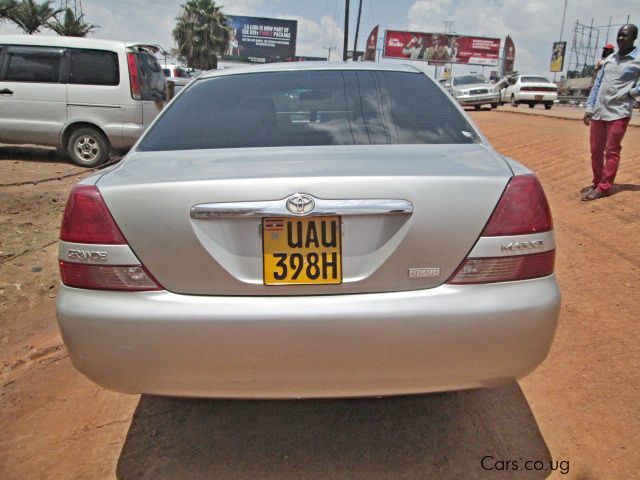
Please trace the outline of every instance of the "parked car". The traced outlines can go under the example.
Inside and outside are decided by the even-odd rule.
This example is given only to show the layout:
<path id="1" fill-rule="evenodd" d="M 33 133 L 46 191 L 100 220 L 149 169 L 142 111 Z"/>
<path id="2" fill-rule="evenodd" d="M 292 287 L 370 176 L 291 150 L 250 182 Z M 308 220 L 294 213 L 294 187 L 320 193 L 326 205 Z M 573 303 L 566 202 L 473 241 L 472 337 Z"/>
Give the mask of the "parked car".
<path id="1" fill-rule="evenodd" d="M 412 65 L 365 62 L 269 64 L 204 73 L 187 86 L 164 111 L 117 167 L 85 179 L 70 194 L 61 228 L 59 258 L 62 285 L 57 303 L 58 322 L 74 366 L 94 381 L 112 390 L 182 396 L 283 398 L 360 396 L 405 394 L 502 385 L 529 373 L 547 356 L 556 327 L 560 298 L 554 272 L 555 245 L 550 209 L 539 181 L 525 166 L 494 151 L 460 106 L 429 77 Z"/>
<path id="2" fill-rule="evenodd" d="M 482 75 L 466 75 L 462 76 L 455 76 L 449 79 L 440 80 L 441 84 L 453 95 L 460 105 L 465 106 L 473 106 L 476 110 L 480 109 L 482 105 L 489 105 L 493 108 L 497 108 L 500 100 L 500 96 L 499 92 L 489 80 Z"/>
<path id="3" fill-rule="evenodd" d="M 164 76 L 168 78 L 189 78 L 194 77 L 193 70 L 183 66 L 174 64 L 163 64 L 161 65 Z"/>
<path id="4" fill-rule="evenodd" d="M 125 151 L 131 147 L 161 109 L 166 98 L 166 83 L 160 67 L 153 54 L 158 47 L 113 41 L 57 36 L 0 36 L 0 144 L 32 144 L 57 147 L 66 150 L 74 164 L 87 167 L 99 165 L 108 159 L 110 151 Z"/>
<path id="5" fill-rule="evenodd" d="M 501 102 L 508 103 L 516 107 L 521 103 L 528 104 L 530 108 L 534 108 L 536 104 L 543 104 L 546 110 L 551 108 L 558 97 L 557 91 L 558 89 L 557 85 L 551 82 L 547 78 L 540 76 L 524 75 L 520 75 L 515 77 L 505 79 L 499 83 L 503 88 L 500 90 Z"/>

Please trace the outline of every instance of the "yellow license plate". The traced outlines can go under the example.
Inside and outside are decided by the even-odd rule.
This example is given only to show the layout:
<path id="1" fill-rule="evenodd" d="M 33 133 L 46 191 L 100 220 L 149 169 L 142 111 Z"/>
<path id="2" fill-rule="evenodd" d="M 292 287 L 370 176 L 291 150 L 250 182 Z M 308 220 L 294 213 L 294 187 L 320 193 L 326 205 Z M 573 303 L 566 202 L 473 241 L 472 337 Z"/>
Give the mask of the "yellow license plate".
<path id="1" fill-rule="evenodd" d="M 535 95 L 535 100 L 538 101 L 542 101 L 543 97 L 543 95 Z"/>
<path id="2" fill-rule="evenodd" d="M 322 216 L 298 218 L 286 217 L 264 218 L 262 224 L 264 281 L 265 285 L 316 284 L 338 284 L 342 282 L 341 258 L 341 224 L 339 216 Z"/>

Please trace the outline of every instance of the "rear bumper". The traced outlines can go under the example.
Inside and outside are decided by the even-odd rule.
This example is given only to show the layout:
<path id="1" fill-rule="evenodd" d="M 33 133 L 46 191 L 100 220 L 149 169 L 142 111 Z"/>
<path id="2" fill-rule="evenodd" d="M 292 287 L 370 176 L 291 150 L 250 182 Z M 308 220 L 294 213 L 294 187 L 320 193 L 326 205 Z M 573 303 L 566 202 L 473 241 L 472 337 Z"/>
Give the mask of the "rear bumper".
<path id="1" fill-rule="evenodd" d="M 495 386 L 526 375 L 546 358 L 556 328 L 560 299 L 554 275 L 541 279 L 499 284 L 464 286 L 446 285 L 428 290 L 371 294 L 288 297 L 212 297 L 179 295 L 167 292 L 130 293 L 93 291 L 62 287 L 57 306 L 59 326 L 75 367 L 92 380 L 110 389 L 133 393 L 236 398 L 275 398 L 392 395 Z"/>
<path id="2" fill-rule="evenodd" d="M 533 101 L 542 103 L 543 102 L 554 102 L 557 98 L 557 93 L 553 92 L 549 93 L 536 92 L 526 93 L 522 93 L 522 92 L 515 95 L 516 101 L 529 102 Z"/>

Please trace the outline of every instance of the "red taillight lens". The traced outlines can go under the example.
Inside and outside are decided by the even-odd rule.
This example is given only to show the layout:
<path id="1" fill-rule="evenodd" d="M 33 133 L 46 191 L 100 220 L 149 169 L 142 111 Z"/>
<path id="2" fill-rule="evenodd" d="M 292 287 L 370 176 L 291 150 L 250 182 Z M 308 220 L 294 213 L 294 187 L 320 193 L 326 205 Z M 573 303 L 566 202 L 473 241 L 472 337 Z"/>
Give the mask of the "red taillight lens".
<path id="1" fill-rule="evenodd" d="M 471 284 L 488 283 L 523 280 L 547 276 L 553 274 L 555 259 L 555 250 L 545 252 L 518 256 L 487 258 L 467 258 L 447 282 L 451 284 Z"/>
<path id="2" fill-rule="evenodd" d="M 502 196 L 483 231 L 482 236 L 502 236 L 524 234 L 547 231 L 553 228 L 552 218 L 546 197 L 538 179 L 533 175 L 520 175 L 512 178 L 508 184 Z"/>
<path id="3" fill-rule="evenodd" d="M 62 241 L 75 243 L 120 245 L 128 243 L 110 213 L 97 187 L 90 185 L 80 185 L 75 187 L 69 196 L 62 221 L 60 237 Z"/>
<path id="4" fill-rule="evenodd" d="M 137 64 L 136 57 L 136 53 L 128 53 L 127 56 L 131 93 L 132 98 L 137 100 L 141 100 L 140 88 L 140 84 Z"/>
<path id="5" fill-rule="evenodd" d="M 59 261 L 61 277 L 63 284 L 70 287 L 97 290 L 124 291 L 144 291 L 161 290 L 162 288 L 144 266 L 140 265 L 127 266 L 95 265 L 71 263 L 63 261 Z"/>

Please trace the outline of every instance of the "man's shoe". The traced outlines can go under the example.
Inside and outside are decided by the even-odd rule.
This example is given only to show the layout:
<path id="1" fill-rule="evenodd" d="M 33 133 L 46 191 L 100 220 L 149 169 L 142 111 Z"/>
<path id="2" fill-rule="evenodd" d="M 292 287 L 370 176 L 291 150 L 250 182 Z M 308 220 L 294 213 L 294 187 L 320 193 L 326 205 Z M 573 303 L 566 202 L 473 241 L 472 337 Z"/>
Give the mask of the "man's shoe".
<path id="1" fill-rule="evenodd" d="M 602 191 L 596 188 L 589 191 L 582 195 L 581 200 L 584 201 L 589 201 L 609 196 L 609 192 Z"/>
<path id="2" fill-rule="evenodd" d="M 580 194 L 584 195 L 585 194 L 595 189 L 597 185 L 593 184 L 592 184 L 585 187 L 584 187 L 580 190 Z"/>

